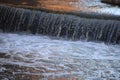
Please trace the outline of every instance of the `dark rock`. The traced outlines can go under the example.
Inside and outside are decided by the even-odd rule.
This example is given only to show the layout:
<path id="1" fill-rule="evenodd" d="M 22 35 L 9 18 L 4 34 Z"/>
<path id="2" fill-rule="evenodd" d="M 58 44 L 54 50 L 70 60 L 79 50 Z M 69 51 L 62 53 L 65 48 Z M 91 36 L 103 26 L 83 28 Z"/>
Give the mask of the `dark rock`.
<path id="1" fill-rule="evenodd" d="M 0 58 L 10 58 L 10 55 L 8 55 L 5 53 L 0 53 Z"/>
<path id="2" fill-rule="evenodd" d="M 116 4 L 120 6 L 120 0 L 100 0 L 103 2 L 112 4 Z"/>

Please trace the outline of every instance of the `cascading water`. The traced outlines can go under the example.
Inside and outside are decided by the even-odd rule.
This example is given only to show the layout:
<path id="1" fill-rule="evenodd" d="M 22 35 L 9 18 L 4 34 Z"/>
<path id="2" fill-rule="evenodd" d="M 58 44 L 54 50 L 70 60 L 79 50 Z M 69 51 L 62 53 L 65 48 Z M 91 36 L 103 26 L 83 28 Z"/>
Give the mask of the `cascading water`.
<path id="1" fill-rule="evenodd" d="M 3 32 L 18 32 L 25 31 L 30 32 L 34 34 L 44 34 L 46 35 L 58 37 L 58 38 L 61 37 L 68 39 L 77 40 L 97 41 L 103 41 L 109 43 L 119 43 L 120 39 L 120 21 L 116 20 L 110 20 L 94 19 L 90 19 L 77 17 L 72 15 L 58 14 L 49 13 L 38 11 L 31 10 L 18 8 L 8 7 L 4 6 L 0 6 L 0 28 L 1 30 L 2 28 Z"/>
<path id="2" fill-rule="evenodd" d="M 0 6 L 0 27 L 1 31 L 0 36 L 0 80 L 119 80 L 120 78 L 120 45 L 115 43 L 119 43 L 120 37 L 120 23 L 119 19 L 109 20 L 104 20 L 101 18 L 98 19 L 82 18 L 79 15 L 78 17 L 74 15 L 60 14 L 49 13 L 41 11 L 37 11 L 33 10 L 18 8 L 4 6 Z M 117 45 L 113 45 L 109 44 L 109 45 L 102 43 L 89 42 L 81 41 L 74 41 L 75 40 L 79 40 L 98 41 L 102 41 L 108 43 L 114 43 Z M 47 37 L 49 36 L 53 36 L 57 38 L 61 38 L 62 37 L 63 38 L 58 40 L 56 39 L 51 38 Z M 26 34 L 26 32 L 33 33 L 31 34 Z M 66 39 L 72 39 L 73 41 L 69 40 L 63 40 Z M 10 32 L 8 33 L 3 33 L 5 32 Z M 38 34 L 36 35 L 31 35 L 33 34 Z M 44 35 L 48 35 L 48 36 L 42 36 Z"/>
<path id="3" fill-rule="evenodd" d="M 7 33 L 0 33 L 0 79 L 7 80 L 63 80 L 91 80 L 111 80 L 109 79 L 118 80 L 120 79 L 120 74 L 119 76 L 120 70 L 120 46 L 118 45 L 107 45 L 103 43 L 86 42 L 78 41 L 68 41 L 59 39 L 59 40 L 49 38 L 48 36 L 26 34 L 20 33 L 15 34 Z"/>

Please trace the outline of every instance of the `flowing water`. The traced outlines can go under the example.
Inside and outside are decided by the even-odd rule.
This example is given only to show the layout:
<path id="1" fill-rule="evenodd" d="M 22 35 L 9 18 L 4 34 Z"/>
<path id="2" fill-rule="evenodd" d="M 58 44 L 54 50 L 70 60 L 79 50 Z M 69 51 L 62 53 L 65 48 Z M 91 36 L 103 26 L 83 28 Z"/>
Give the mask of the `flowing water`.
<path id="1" fill-rule="evenodd" d="M 83 17 L 85 18 L 73 15 L 59 14 L 45 12 L 19 8 L 10 7 L 4 6 L 0 6 L 0 27 L 1 31 L 0 36 L 0 79 L 3 80 L 119 80 L 120 78 L 120 44 L 119 46 L 120 40 L 120 21 L 111 19 L 111 20 L 98 19 L 96 18 L 92 19 Z M 111 43 L 109 44 L 104 44 L 106 43 Z M 95 42 L 90 42 L 93 41 Z M 114 44 L 116 45 L 111 45 Z"/>
<path id="2" fill-rule="evenodd" d="M 0 9 L 0 29 L 2 29 L 4 33 L 5 32 L 19 32 L 24 31 L 29 32 L 35 34 L 42 34 L 52 36 L 59 38 L 62 37 L 67 39 L 78 40 L 96 41 L 103 41 L 107 43 L 113 43 L 115 44 L 120 42 L 120 21 L 118 20 L 111 20 L 97 19 L 93 19 L 83 18 L 71 15 L 61 14 L 48 13 L 44 12 L 31 10 L 25 9 L 15 8 L 3 6 L 1 6 Z"/>
<path id="3" fill-rule="evenodd" d="M 51 38 L 46 36 L 38 35 L 33 35 L 20 33 L 15 34 L 5 33 L 0 33 L 0 64 L 1 68 L 0 72 L 1 76 L 0 76 L 2 79 L 19 80 L 68 80 L 78 80 L 76 79 L 85 80 L 93 80 L 110 79 L 119 80 L 120 76 L 119 68 L 120 66 L 120 46 L 118 45 L 107 45 L 103 43 L 86 42 L 78 41 L 73 41 L 59 40 Z"/>

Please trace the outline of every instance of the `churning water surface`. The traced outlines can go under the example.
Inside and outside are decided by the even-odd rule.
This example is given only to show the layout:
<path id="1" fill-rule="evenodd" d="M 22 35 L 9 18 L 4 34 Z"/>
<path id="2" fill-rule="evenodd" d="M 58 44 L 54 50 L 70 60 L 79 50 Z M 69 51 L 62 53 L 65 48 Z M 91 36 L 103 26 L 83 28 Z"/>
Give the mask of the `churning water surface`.
<path id="1" fill-rule="evenodd" d="M 92 70 L 91 73 L 87 74 L 87 77 L 90 76 L 96 77 L 92 74 L 98 74 L 97 76 L 97 77 L 101 77 L 102 74 L 99 74 L 101 72 L 108 69 L 109 70 L 112 72 L 114 72 L 116 76 L 117 74 L 117 73 L 113 68 L 112 70 L 111 65 L 114 65 L 108 61 L 112 61 L 118 65 L 116 61 L 119 61 L 120 57 L 120 46 L 118 45 L 107 45 L 103 43 L 88 42 L 82 41 L 69 41 L 60 39 L 60 40 L 55 39 L 40 35 L 20 34 L 2 33 L 0 33 L 0 54 L 3 53 L 10 56 L 9 58 L 0 58 L 0 62 L 3 63 L 15 64 L 23 66 L 27 66 L 36 68 L 39 67 L 43 67 L 49 70 L 56 70 L 59 72 L 57 73 L 51 72 L 47 72 L 43 75 L 51 75 L 62 76 L 69 73 L 69 71 L 71 71 L 70 74 L 79 75 L 85 75 L 85 72 L 83 71 L 89 71 L 94 67 L 95 67 L 99 70 L 96 71 L 97 73 L 92 73 Z M 100 66 L 100 65 L 104 65 L 104 69 L 103 67 L 101 68 L 95 66 Z M 117 80 L 118 76 L 116 79 Z M 82 73 L 81 71 L 82 69 Z M 92 78 L 91 80 L 93 80 Z M 56 66 L 58 67 L 55 67 Z"/>
<path id="2" fill-rule="evenodd" d="M 6 34 L 0 33 L 0 52 L 9 53 L 14 53 L 13 55 L 19 54 L 20 56 L 17 57 L 23 56 L 22 57 L 27 54 L 40 55 L 45 57 L 46 58 L 47 58 L 51 56 L 65 57 L 75 58 L 92 59 L 119 59 L 120 55 L 120 46 L 118 45 L 107 45 L 103 43 L 87 42 L 83 41 L 75 41 L 59 40 L 50 38 L 46 36 L 32 35 L 15 34 L 10 34 L 4 33 Z M 21 52 L 23 54 L 21 55 L 20 54 Z M 33 59 L 38 59 L 36 58 L 35 58 Z"/>

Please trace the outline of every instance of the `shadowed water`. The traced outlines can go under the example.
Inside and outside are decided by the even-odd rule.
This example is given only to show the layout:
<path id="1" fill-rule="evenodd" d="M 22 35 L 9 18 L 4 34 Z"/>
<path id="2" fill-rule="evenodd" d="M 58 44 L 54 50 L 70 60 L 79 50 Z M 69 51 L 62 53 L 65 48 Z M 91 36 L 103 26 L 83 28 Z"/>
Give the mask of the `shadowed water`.
<path id="1" fill-rule="evenodd" d="M 103 41 L 109 43 L 119 43 L 120 37 L 120 21 L 114 20 L 108 20 L 96 19 L 92 19 L 82 18 L 70 15 L 60 14 L 47 13 L 45 12 L 30 10 L 26 9 L 14 8 L 2 6 L 0 6 L 0 29 L 2 29 L 4 33 L 5 32 L 17 32 L 26 31 L 35 34 L 42 34 L 52 36 L 59 38 L 61 37 L 66 39 L 79 40 L 96 41 Z"/>

